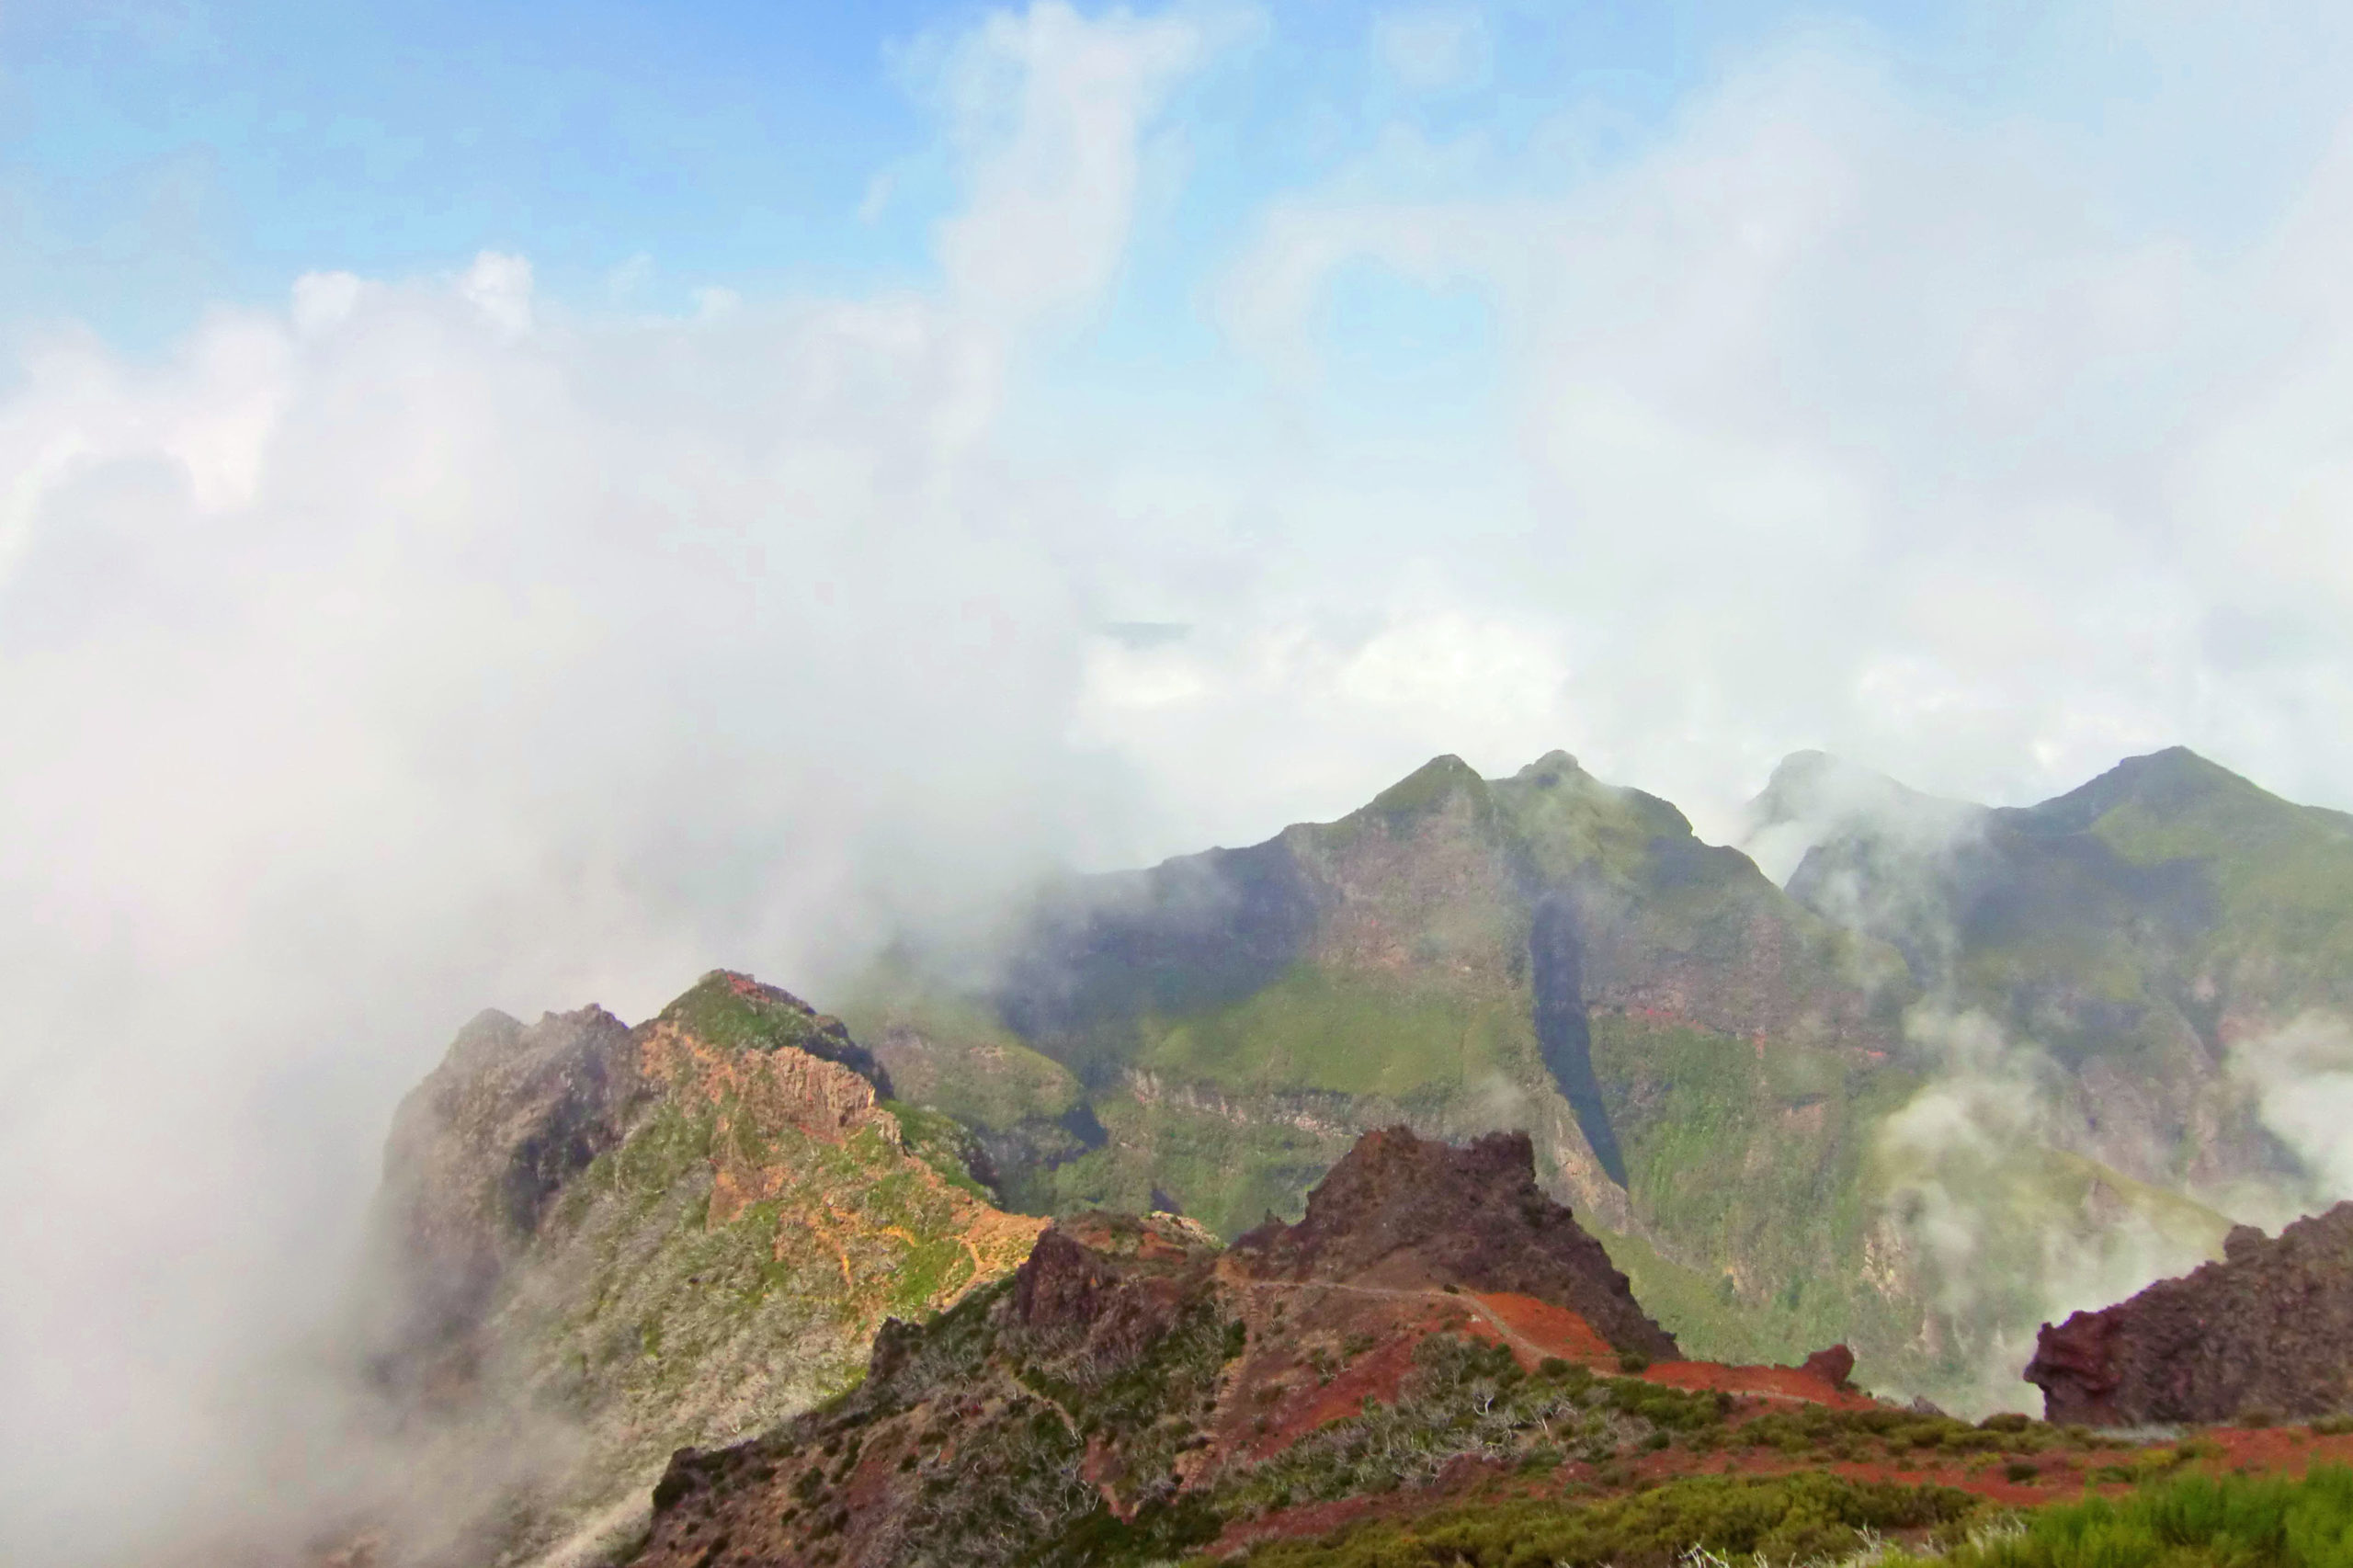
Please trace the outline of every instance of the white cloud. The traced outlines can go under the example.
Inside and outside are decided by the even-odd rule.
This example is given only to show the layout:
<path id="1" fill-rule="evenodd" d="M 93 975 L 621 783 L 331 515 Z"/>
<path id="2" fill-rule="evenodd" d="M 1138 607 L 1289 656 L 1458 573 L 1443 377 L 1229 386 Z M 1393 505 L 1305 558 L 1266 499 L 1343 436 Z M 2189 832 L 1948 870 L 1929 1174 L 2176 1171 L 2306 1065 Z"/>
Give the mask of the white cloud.
<path id="1" fill-rule="evenodd" d="M 1578 755 L 1674 795 L 1716 824 L 1783 751 L 1809 743 L 1861 758 L 1935 790 L 2014 801 L 2073 784 L 2130 750 L 2184 741 L 2305 797 L 2353 802 L 2353 729 L 2311 706 L 2341 702 L 2353 669 L 2344 640 L 2318 630 L 2353 611 L 2353 562 L 2333 527 L 2353 452 L 2339 420 L 2353 344 L 2332 264 L 2352 234 L 2353 159 L 2324 164 L 2271 242 L 2222 253 L 2114 220 L 2075 142 L 2033 121 L 1939 118 L 1850 48 L 1803 42 L 1746 62 L 1691 104 L 1670 135 L 1566 186 L 1466 132 L 1452 197 L 1427 178 L 1428 147 L 1394 137 L 1329 180 L 1275 203 L 1218 290 L 1221 316 L 1237 344 L 1281 369 L 1322 460 L 1290 473 L 1293 509 L 1397 513 L 1347 468 L 1368 455 L 1320 410 L 1321 306 L 1349 267 L 1384 266 L 1423 285 L 1477 287 L 1494 303 L 1511 450 L 1462 452 L 1459 473 L 1512 496 L 1514 528 L 1444 557 L 1458 589 L 1490 611 L 1553 623 L 1581 649 L 1570 692 Z M 2286 668 L 2230 672 L 2205 658 L 2211 619 L 2234 606 L 2296 647 Z M 1461 511 L 1405 523 L 1424 550 Z"/>
<path id="2" fill-rule="evenodd" d="M 1414 92 L 1433 93 L 1455 90 L 1472 85 L 1488 73 L 1491 43 L 1483 14 L 1467 6 L 1420 6 L 1381 13 L 1373 22 L 1372 40 L 1375 55 L 1398 84 Z"/>
<path id="3" fill-rule="evenodd" d="M 1045 8 L 983 29 L 1019 113 L 1007 142 L 981 144 L 942 293 L 761 305 L 709 293 L 687 320 L 537 311 L 529 260 L 488 251 L 438 285 L 306 275 L 282 313 L 222 312 L 153 365 L 64 335 L 36 350 L 0 415 L 0 971 L 12 1019 L 0 1049 L 0 1241 L 13 1284 L 1 1296 L 0 1556 L 29 1564 L 118 1560 L 319 1481 L 299 1460 L 325 1391 L 289 1378 L 282 1358 L 334 1304 L 390 1108 L 472 1012 L 604 1004 L 639 1017 L 715 962 L 818 987 L 906 915 L 949 919 L 1058 858 L 1128 859 L 1131 823 L 1106 767 L 1068 736 L 1095 615 L 1054 552 L 1074 503 L 985 450 L 1005 405 L 997 370 L 1022 312 L 1094 288 L 1117 262 L 1134 153 L 1153 100 L 1197 54 L 1191 28 Z M 1035 294 L 1009 256 L 1035 249 L 1059 280 Z"/>
<path id="4" fill-rule="evenodd" d="M 529 331 L 533 318 L 533 273 L 529 258 L 485 250 L 480 253 L 460 280 L 458 293 L 483 313 L 483 317 L 508 336 L 518 336 Z"/>
<path id="5" fill-rule="evenodd" d="M 1042 0 L 1023 13 L 995 12 L 949 52 L 942 80 L 975 200 L 939 229 L 938 249 L 951 289 L 961 301 L 1016 325 L 1034 317 L 1085 310 L 1108 284 L 1121 258 L 1137 197 L 1140 165 L 1139 132 L 1178 80 L 1198 66 L 1233 26 L 1185 16 L 1138 17 L 1120 10 L 1092 21 L 1059 0 Z"/>
<path id="6" fill-rule="evenodd" d="M 2322 1203 L 2353 1199 L 2353 1028 L 2336 1016 L 2317 1012 L 2303 1014 L 2268 1035 L 2234 1043 L 2230 1057 L 2231 1073 L 2254 1094 L 2261 1119 L 2301 1160 Z"/>

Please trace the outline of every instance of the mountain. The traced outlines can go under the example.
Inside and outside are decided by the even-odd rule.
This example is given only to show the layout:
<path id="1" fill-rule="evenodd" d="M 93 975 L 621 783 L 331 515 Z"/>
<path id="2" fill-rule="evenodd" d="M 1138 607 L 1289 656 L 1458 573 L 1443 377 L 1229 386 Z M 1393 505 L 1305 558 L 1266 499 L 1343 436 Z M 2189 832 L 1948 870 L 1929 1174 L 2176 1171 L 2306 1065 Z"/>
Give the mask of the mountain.
<path id="1" fill-rule="evenodd" d="M 2342 1021 L 2353 1006 L 2353 817 L 2286 801 L 2181 747 L 2127 760 L 2081 788 L 2031 808 L 2004 809 L 1865 802 L 1851 776 L 1827 779 L 1820 764 L 1786 765 L 1764 798 L 1784 824 L 1812 814 L 1824 830 L 1788 883 L 1790 893 L 1824 918 L 1902 949 L 1924 996 L 1946 1012 L 1977 1014 L 2014 1041 L 2029 1042 L 2055 1114 L 2049 1139 L 2143 1183 L 2274 1218 L 2326 1200 L 2332 1157 L 2328 1133 L 2285 1104 L 2322 1071 L 2353 1062 Z"/>
<path id="2" fill-rule="evenodd" d="M 1310 1196 L 1299 1224 L 1266 1223 L 1224 1249 L 1201 1226 L 1172 1215 L 1074 1214 L 1046 1232 L 1019 1270 L 925 1324 L 888 1324 L 856 1389 L 754 1439 L 717 1451 L 681 1451 L 664 1473 L 638 1568 L 992 1568 L 1231 1562 L 1281 1563 L 1671 1563 L 1699 1546 L 1782 1561 L 1837 1561 L 1879 1535 L 1910 1542 L 1965 1529 L 1986 1498 L 2014 1505 L 2065 1494 L 2129 1445 L 2003 1416 L 1982 1427 L 1870 1402 L 1836 1381 L 1844 1358 L 1829 1354 L 1806 1369 L 1684 1362 L 1573 1215 L 1540 1192 L 1528 1138 L 1498 1133 L 1453 1148 L 1397 1129 L 1366 1134 Z M 2131 1458 L 2156 1474 L 2187 1458 L 2167 1450 Z"/>
<path id="3" fill-rule="evenodd" d="M 945 1308 L 1017 1265 L 1044 1221 L 1001 1211 L 970 1168 L 970 1136 L 947 1118 L 891 1099 L 889 1076 L 841 1026 L 787 993 L 722 971 L 710 975 L 634 1029 L 595 1006 L 525 1025 L 494 1011 L 466 1026 L 438 1069 L 400 1106 L 388 1144 L 371 1282 L 370 1369 L 415 1484 L 378 1522 L 395 1561 L 504 1562 L 624 1536 L 643 1513 L 645 1492 L 674 1449 L 757 1431 L 856 1382 L 878 1324 Z"/>
<path id="4" fill-rule="evenodd" d="M 2314 1158 L 2282 1142 L 2260 1093 L 2271 1034 L 2353 985 L 2353 824 L 2340 814 L 2292 805 L 2183 750 L 2133 759 L 2066 796 L 2018 811 L 1936 799 L 1815 753 L 1790 758 L 1752 808 L 1749 843 L 1796 866 L 1780 887 L 1738 849 L 1704 844 L 1670 802 L 1597 780 L 1560 752 L 1496 780 L 1440 756 L 1338 822 L 1293 825 L 1266 843 L 1053 885 L 1009 919 L 1012 935 L 991 962 L 902 948 L 842 1000 L 842 1012 L 897 1082 L 973 1130 L 1011 1205 L 1044 1214 L 1088 1206 L 1181 1211 L 1231 1239 L 1270 1214 L 1297 1217 L 1306 1190 L 1364 1131 L 1397 1122 L 1440 1139 L 1525 1129 L 1544 1186 L 1584 1216 L 1666 1324 L 1711 1357 L 1785 1361 L 1832 1340 L 1854 1345 L 1869 1382 L 1983 1407 L 2025 1395 L 2013 1381 L 2038 1318 L 2215 1254 L 2233 1219 L 2276 1215 L 2313 1201 Z"/>
<path id="5" fill-rule="evenodd" d="M 1336 824 L 1297 825 L 1258 846 L 1178 858 L 1149 871 L 1070 881 L 1040 897 L 992 983 L 951 986 L 904 953 L 844 1004 L 843 1012 L 897 1076 L 947 1086 L 931 1103 L 971 1121 L 990 1151 L 1010 1202 L 1049 1213 L 1080 1205 L 1177 1209 L 1231 1237 L 1269 1213 L 1297 1215 L 1305 1190 L 1363 1131 L 1400 1121 L 1437 1138 L 1524 1128 L 1551 1188 L 1613 1232 L 1637 1226 L 1629 1184 L 1688 1245 L 1688 1272 L 1637 1247 L 1634 1261 L 1660 1289 L 1727 1318 L 1720 1296 L 1785 1304 L 1783 1324 L 1733 1350 L 1799 1352 L 1872 1311 L 1849 1286 L 1862 1215 L 1787 1224 L 1853 1181 L 1855 1114 L 1898 1027 L 1897 1005 L 1872 985 L 1904 970 L 1893 950 L 1852 937 L 1785 896 L 1739 851 L 1705 845 L 1667 801 L 1603 783 L 1556 752 L 1506 779 L 1485 780 L 1456 758 L 1439 757 Z M 982 1105 L 973 1088 L 1006 1062 L 1047 1090 L 1025 1116 L 1010 1096 Z"/>

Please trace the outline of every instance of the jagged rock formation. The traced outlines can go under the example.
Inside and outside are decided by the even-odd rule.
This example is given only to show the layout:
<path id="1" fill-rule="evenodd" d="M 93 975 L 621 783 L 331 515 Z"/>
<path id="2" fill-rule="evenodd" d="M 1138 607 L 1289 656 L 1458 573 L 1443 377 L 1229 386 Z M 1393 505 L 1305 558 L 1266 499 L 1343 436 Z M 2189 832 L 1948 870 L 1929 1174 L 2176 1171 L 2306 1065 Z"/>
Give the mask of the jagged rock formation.
<path id="1" fill-rule="evenodd" d="M 1311 1195 L 1303 1220 L 1292 1226 L 1272 1221 L 1237 1240 L 1231 1255 L 1232 1267 L 1254 1278 L 1299 1282 L 1319 1278 L 1415 1290 L 1444 1283 L 1481 1292 L 1511 1292 L 1557 1303 L 1578 1314 L 1616 1349 L 1662 1360 L 1678 1357 L 1676 1341 L 1642 1311 L 1603 1248 L 1535 1184 L 1531 1142 L 1524 1133 L 1496 1133 L 1459 1147 L 1418 1139 L 1404 1127 L 1368 1134 Z"/>
<path id="2" fill-rule="evenodd" d="M 399 1318 L 380 1331 L 390 1349 L 386 1368 L 414 1384 L 471 1374 L 472 1332 L 485 1315 L 504 1271 L 529 1247 L 553 1194 L 617 1142 L 642 1089 L 629 1027 L 594 1006 L 526 1026 L 500 1012 L 485 1011 L 462 1028 L 439 1066 L 401 1103 L 388 1138 L 380 1209 L 395 1285 L 381 1302 Z"/>
<path id="3" fill-rule="evenodd" d="M 1047 1564 L 1165 1556 L 1215 1540 L 1229 1523 L 1324 1494 L 1437 1484 L 1451 1467 L 1501 1463 L 1554 1427 L 1597 1420 L 1592 1460 L 1650 1429 L 1635 1414 L 1621 1433 L 1579 1400 L 1612 1399 L 1617 1420 L 1647 1407 L 1658 1420 L 1711 1419 L 1726 1404 L 1713 1397 L 1631 1384 L 1599 1394 L 1590 1369 L 1619 1369 L 1621 1356 L 1673 1355 L 1674 1342 L 1636 1304 L 1598 1245 L 1539 1189 L 1524 1136 L 1485 1138 L 1466 1150 L 1423 1142 L 1404 1128 L 1366 1136 L 1310 1199 L 1308 1218 L 1266 1227 L 1222 1254 L 1213 1234 L 1171 1214 L 1135 1218 L 1089 1212 L 1057 1222 L 1011 1279 L 920 1329 L 892 1324 L 879 1337 L 868 1377 L 854 1393 L 760 1438 L 720 1453 L 681 1452 L 657 1489 L 647 1564 Z M 1498 1391 L 1521 1390 L 1535 1416 L 1497 1408 Z M 1781 1372 L 1827 1403 L 1842 1397 L 1826 1383 Z"/>
<path id="4" fill-rule="evenodd" d="M 2275 1240 L 2248 1226 L 2232 1232 L 2223 1261 L 2202 1266 L 2184 1278 L 2160 1281 L 2122 1303 L 2043 1326 L 2025 1378 L 2043 1389 L 2050 1421 L 2114 1426 L 2156 1423 L 2227 1423 L 2252 1414 L 2306 1418 L 2353 1411 L 2353 1203 L 2340 1203 L 2325 1214 L 2290 1223 Z"/>
<path id="5" fill-rule="evenodd" d="M 837 1021 L 750 977 L 718 971 L 634 1030 L 597 1007 L 523 1025 L 494 1012 L 475 1018 L 395 1117 L 379 1213 L 373 1368 L 417 1460 L 420 1493 L 395 1515 L 469 1520 L 448 1540 L 401 1541 L 407 1557 L 475 1563 L 522 1561 L 568 1537 L 624 1528 L 670 1450 L 758 1429 L 835 1392 L 857 1377 L 878 1324 L 941 1309 L 1015 1267 L 1044 1221 L 1001 1212 L 969 1172 L 969 1141 L 952 1121 L 891 1101 L 889 1077 Z"/>

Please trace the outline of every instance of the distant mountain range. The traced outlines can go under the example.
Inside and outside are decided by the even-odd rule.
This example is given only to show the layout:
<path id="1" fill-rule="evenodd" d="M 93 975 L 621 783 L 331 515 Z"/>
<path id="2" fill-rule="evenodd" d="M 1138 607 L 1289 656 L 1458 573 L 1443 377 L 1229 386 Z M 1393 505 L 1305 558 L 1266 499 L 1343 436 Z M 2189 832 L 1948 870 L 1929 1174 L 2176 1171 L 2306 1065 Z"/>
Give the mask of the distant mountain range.
<path id="1" fill-rule="evenodd" d="M 2299 1069 L 2273 1037 L 2353 1001 L 2353 817 L 2288 802 L 2178 747 L 2130 760 L 2052 801 L 2011 811 L 1938 800 L 1816 753 L 1790 757 L 1750 809 L 1747 842 L 1798 860 L 1784 889 L 1739 849 L 1703 844 L 1670 802 L 1597 780 L 1560 752 L 1496 780 L 1440 756 L 1338 822 L 1040 892 L 982 983 L 970 961 L 900 950 L 844 1003 L 844 1016 L 909 1094 L 975 1130 L 1008 1203 L 1039 1213 L 1087 1205 L 1183 1211 L 1226 1235 L 1298 1209 L 1304 1190 L 1361 1131 L 1398 1121 L 1449 1138 L 1505 1127 L 1530 1132 L 1545 1182 L 1602 1233 L 1654 1312 L 1706 1355 L 1782 1360 L 1836 1339 L 1857 1346 L 1865 1381 L 1965 1404 L 2030 1397 L 2014 1380 L 2040 1319 L 2216 1254 L 2232 1218 L 2274 1221 L 2319 1200 L 2320 1160 L 2266 1126 L 2265 1096 Z"/>
<path id="2" fill-rule="evenodd" d="M 2186 750 L 2131 759 L 2075 791 L 2022 811 L 1936 800 L 1815 753 L 1789 758 L 1751 808 L 1745 843 L 1795 871 L 1778 887 L 1743 849 L 1703 844 L 1671 803 L 1596 779 L 1561 752 L 1497 780 L 1440 756 L 1343 819 L 1131 872 L 1058 881 L 1004 915 L 1005 940 L 985 954 L 897 947 L 841 998 L 839 1021 L 745 976 L 716 972 L 634 1029 L 594 1007 L 526 1025 L 493 1013 L 470 1025 L 395 1121 L 379 1221 L 369 1375 L 438 1478 L 418 1482 L 473 1561 L 578 1562 L 620 1545 L 669 1449 L 744 1438 L 857 1384 L 884 1319 L 921 1320 L 1005 1278 L 1050 1217 L 1101 1210 L 1167 1217 L 1107 1247 L 1170 1245 L 1181 1274 L 1265 1220 L 1299 1221 L 1309 1191 L 1368 1132 L 1396 1124 L 1444 1141 L 1522 1131 L 1533 1178 L 1575 1213 L 1684 1355 L 1721 1363 L 1793 1363 L 1834 1342 L 1852 1346 L 1862 1387 L 1972 1411 L 2032 1401 L 2022 1370 L 2040 1324 L 2219 1255 L 2234 1219 L 2270 1223 L 2322 1203 L 2336 1132 L 2313 1130 L 2304 1080 L 2353 1062 L 2353 818 L 2282 801 Z"/>

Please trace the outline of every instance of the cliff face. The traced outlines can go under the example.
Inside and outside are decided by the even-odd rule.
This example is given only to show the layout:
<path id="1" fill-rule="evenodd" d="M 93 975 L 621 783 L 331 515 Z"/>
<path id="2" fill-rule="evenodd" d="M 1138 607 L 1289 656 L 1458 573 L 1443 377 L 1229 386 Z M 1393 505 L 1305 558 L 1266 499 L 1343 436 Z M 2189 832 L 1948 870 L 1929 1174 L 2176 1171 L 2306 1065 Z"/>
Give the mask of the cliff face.
<path id="1" fill-rule="evenodd" d="M 599 1154 L 617 1145 L 643 1093 L 635 1042 L 621 1020 L 594 1006 L 526 1026 L 501 1013 L 484 1012 L 461 1029 L 440 1066 L 402 1102 L 387 1141 L 380 1209 L 381 1242 L 393 1258 L 393 1290 L 385 1302 L 398 1320 L 383 1326 L 392 1355 L 386 1368 L 410 1382 L 463 1381 L 473 1369 L 472 1333 L 488 1311 L 506 1269 L 528 1251 L 553 1197 Z"/>
<path id="2" fill-rule="evenodd" d="M 2202 1266 L 2186 1277 L 2160 1281 L 2122 1303 L 2043 1326 L 2026 1378 L 2043 1389 L 2049 1421 L 2113 1426 L 2155 1423 L 2224 1423 L 2256 1412 L 2302 1419 L 2353 1411 L 2353 1203 L 2341 1203 L 2324 1214 L 2291 1223 L 2275 1239 L 2245 1226 L 2230 1233 L 2224 1260 Z"/>
<path id="3" fill-rule="evenodd" d="M 1711 1395 L 1601 1393 L 1590 1369 L 1619 1371 L 1620 1356 L 1675 1350 L 1571 1215 L 1537 1189 L 1528 1140 L 1499 1135 L 1461 1149 L 1425 1142 L 1401 1127 L 1365 1137 L 1316 1191 L 1300 1225 L 1269 1224 L 1224 1253 L 1207 1231 L 1176 1216 L 1076 1215 L 1046 1231 L 1015 1277 L 925 1326 L 885 1325 L 865 1381 L 846 1398 L 733 1449 L 678 1454 L 657 1489 L 654 1529 L 641 1563 L 889 1564 L 1078 1563 L 1154 1560 L 1211 1542 L 1234 1522 L 1313 1497 L 1437 1483 L 1451 1466 L 1503 1463 L 1562 1422 L 1592 1424 L 1594 1463 L 1650 1432 L 1642 1401 L 1665 1420 L 1719 1408 Z M 1842 1400 L 1827 1380 L 1790 1370 L 1800 1397 Z M 1517 1388 L 1544 1415 L 1513 1414 L 1495 1401 Z M 1584 1403 L 1608 1399 L 1622 1426 L 1594 1418 Z"/>
<path id="4" fill-rule="evenodd" d="M 937 1311 L 1016 1266 L 1043 1222 L 1001 1212 L 969 1172 L 969 1140 L 951 1121 L 889 1100 L 889 1078 L 840 1025 L 780 990 L 719 971 L 634 1030 L 596 1007 L 524 1026 L 494 1013 L 474 1020 L 395 1118 L 380 1212 L 378 1377 L 446 1490 L 411 1506 L 472 1520 L 423 1555 L 473 1562 L 521 1561 L 584 1529 L 623 1528 L 670 1450 L 758 1429 L 835 1392 L 857 1376 L 880 1322 Z"/>

